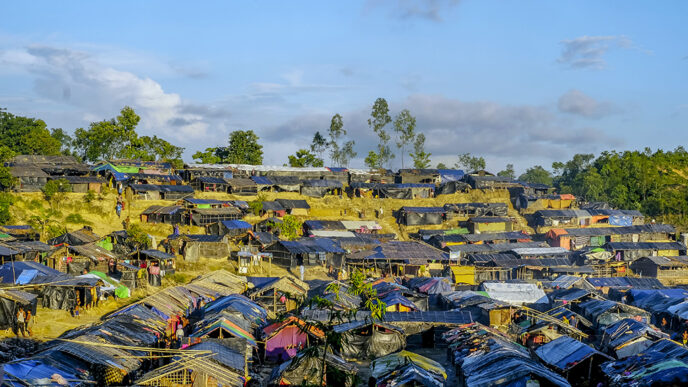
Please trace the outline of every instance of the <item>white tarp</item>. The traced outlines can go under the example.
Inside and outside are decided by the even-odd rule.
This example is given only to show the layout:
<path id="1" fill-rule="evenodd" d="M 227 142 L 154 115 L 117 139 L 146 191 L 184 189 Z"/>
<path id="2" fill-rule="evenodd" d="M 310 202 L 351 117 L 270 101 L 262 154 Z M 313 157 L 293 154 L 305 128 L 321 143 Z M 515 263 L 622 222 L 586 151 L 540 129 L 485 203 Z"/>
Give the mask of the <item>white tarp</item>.
<path id="1" fill-rule="evenodd" d="M 539 303 L 548 303 L 548 299 L 544 291 L 534 284 L 524 283 L 494 283 L 486 282 L 482 284 L 483 288 L 490 298 L 511 304 L 516 305 Z"/>

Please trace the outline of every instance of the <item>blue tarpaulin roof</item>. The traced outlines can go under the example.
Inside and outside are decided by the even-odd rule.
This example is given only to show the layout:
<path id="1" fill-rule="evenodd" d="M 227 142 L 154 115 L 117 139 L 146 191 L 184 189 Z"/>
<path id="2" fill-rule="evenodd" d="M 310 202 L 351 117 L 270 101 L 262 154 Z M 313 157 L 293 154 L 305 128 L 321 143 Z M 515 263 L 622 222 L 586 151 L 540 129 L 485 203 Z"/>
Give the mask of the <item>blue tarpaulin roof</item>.
<path id="1" fill-rule="evenodd" d="M 224 179 L 216 177 L 206 176 L 202 176 L 195 179 L 201 182 L 212 184 L 227 184 L 227 183 Z"/>
<path id="2" fill-rule="evenodd" d="M 225 226 L 228 229 L 251 229 L 252 225 L 249 223 L 242 220 L 224 220 L 226 221 L 221 221 L 221 224 Z"/>
<path id="3" fill-rule="evenodd" d="M 27 270 L 36 272 L 36 274 L 31 273 L 24 277 L 23 280 L 31 278 L 29 283 L 35 284 L 51 282 L 58 278 L 67 277 L 65 278 L 71 277 L 66 274 L 36 262 L 28 261 L 13 261 L 0 266 L 0 278 L 2 283 L 9 284 L 15 284 L 16 279 L 20 277 L 23 272 Z"/>
<path id="4" fill-rule="evenodd" d="M 149 249 L 150 250 L 141 250 L 140 253 L 144 255 L 158 259 L 166 260 L 169 259 L 174 259 L 175 257 L 174 255 L 166 253 L 162 251 Z"/>
<path id="5" fill-rule="evenodd" d="M 598 355 L 608 357 L 589 346 L 579 341 L 567 336 L 562 336 L 537 348 L 535 352 L 542 362 L 554 367 L 563 372 L 567 371 L 591 356 Z"/>
<path id="6" fill-rule="evenodd" d="M 228 201 L 224 201 L 213 199 L 209 199 L 189 198 L 185 198 L 184 201 L 185 201 L 192 204 L 199 205 L 207 204 L 214 205 L 212 204 L 219 205 L 227 204 L 231 203 Z"/>
<path id="7" fill-rule="evenodd" d="M 268 178 L 264 176 L 251 176 L 251 180 L 252 180 L 258 185 L 273 185 L 272 181 Z"/>
<path id="8" fill-rule="evenodd" d="M 182 192 L 193 193 L 193 189 L 191 186 L 183 185 L 165 185 L 143 184 L 133 184 L 129 186 L 135 191 L 147 191 L 170 192 Z"/>

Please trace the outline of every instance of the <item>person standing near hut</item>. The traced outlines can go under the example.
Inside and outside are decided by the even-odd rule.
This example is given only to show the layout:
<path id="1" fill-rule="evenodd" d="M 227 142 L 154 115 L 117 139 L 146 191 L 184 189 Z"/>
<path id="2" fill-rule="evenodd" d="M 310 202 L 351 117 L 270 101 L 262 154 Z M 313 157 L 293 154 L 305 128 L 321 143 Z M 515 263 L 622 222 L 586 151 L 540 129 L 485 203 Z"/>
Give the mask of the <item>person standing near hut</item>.
<path id="1" fill-rule="evenodd" d="M 33 335 L 34 318 L 33 317 L 30 309 L 26 311 L 25 323 L 26 325 L 26 331 L 29 337 L 32 337 Z"/>
<path id="2" fill-rule="evenodd" d="M 16 314 L 17 336 L 19 336 L 20 331 L 22 336 L 22 337 L 26 337 L 25 330 L 25 316 L 23 308 L 20 307 L 17 311 Z"/>
<path id="3" fill-rule="evenodd" d="M 119 219 L 121 216 L 122 206 L 122 202 L 121 202 L 118 197 L 118 200 L 115 208 L 116 212 L 116 213 Z"/>

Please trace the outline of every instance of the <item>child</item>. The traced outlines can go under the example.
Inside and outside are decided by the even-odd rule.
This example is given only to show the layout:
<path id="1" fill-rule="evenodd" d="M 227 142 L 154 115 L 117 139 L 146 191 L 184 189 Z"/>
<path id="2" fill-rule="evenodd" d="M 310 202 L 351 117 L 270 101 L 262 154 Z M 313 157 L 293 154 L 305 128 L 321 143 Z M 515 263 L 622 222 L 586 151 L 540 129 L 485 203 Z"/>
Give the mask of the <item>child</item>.
<path id="1" fill-rule="evenodd" d="M 74 308 L 74 314 L 75 318 L 79 319 L 80 317 L 80 308 L 79 303 L 77 303 Z"/>

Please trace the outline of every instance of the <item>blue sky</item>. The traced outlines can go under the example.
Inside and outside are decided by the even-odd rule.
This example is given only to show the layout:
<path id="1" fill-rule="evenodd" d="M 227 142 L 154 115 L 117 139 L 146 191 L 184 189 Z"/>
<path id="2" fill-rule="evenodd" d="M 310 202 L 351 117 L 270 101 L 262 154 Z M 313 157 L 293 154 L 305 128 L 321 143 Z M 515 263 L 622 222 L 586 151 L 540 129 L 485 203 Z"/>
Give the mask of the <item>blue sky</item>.
<path id="1" fill-rule="evenodd" d="M 254 129 L 264 145 L 266 164 L 283 164 L 291 153 L 308 145 L 315 131 L 326 132 L 332 114 L 341 113 L 350 136 L 356 140 L 359 156 L 350 166 L 362 167 L 362 158 L 377 142 L 365 122 L 376 97 L 386 97 L 394 114 L 407 107 L 418 120 L 418 129 L 425 134 L 433 162 L 454 163 L 459 153 L 469 152 L 486 157 L 489 169 L 500 170 L 507 163 L 513 163 L 519 171 L 535 163 L 549 167 L 552 161 L 565 159 L 576 153 L 597 153 L 606 149 L 674 148 L 688 143 L 688 31 L 684 19 L 688 12 L 687 2 L 611 2 L 589 1 L 364 0 L 341 2 L 189 2 L 157 1 L 135 2 L 14 2 L 5 4 L 0 29 L 0 105 L 13 113 L 43 118 L 49 126 L 72 131 L 93 121 L 114 117 L 125 104 L 133 107 L 142 117 L 140 133 L 156 134 L 186 148 L 186 159 L 196 150 L 225 143 L 230 130 Z"/>

